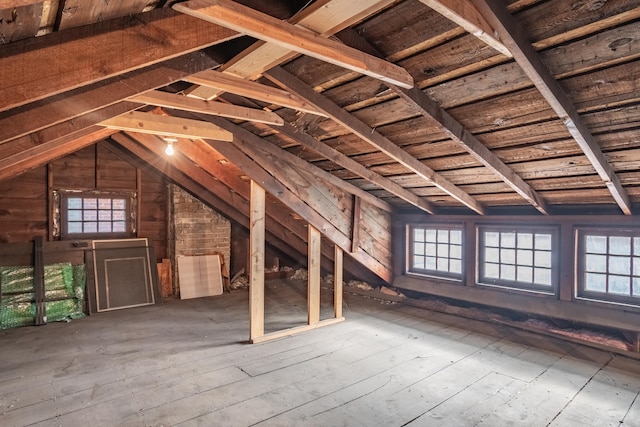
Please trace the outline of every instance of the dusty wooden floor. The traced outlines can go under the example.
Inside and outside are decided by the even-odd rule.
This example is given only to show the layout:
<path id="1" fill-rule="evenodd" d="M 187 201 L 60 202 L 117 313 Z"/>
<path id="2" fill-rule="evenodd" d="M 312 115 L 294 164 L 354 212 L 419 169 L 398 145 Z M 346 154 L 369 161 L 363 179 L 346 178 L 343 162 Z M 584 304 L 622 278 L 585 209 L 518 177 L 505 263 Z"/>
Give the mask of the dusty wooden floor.
<path id="1" fill-rule="evenodd" d="M 65 323 L 0 331 L 0 423 L 1 427 L 33 425 L 56 426 L 158 426 L 181 425 L 232 426 L 237 425 L 304 426 L 467 426 L 476 425 L 499 426 L 640 426 L 640 362 L 546 337 L 347 294 L 345 300 L 346 322 L 294 336 L 255 345 L 246 344 L 248 333 L 247 290 L 238 290 L 220 297 L 184 301 L 168 300 L 164 305 L 111 312 Z M 299 325 L 305 320 L 305 284 L 267 283 L 268 330 Z M 323 314 L 331 313 L 328 303 L 324 305 Z"/>

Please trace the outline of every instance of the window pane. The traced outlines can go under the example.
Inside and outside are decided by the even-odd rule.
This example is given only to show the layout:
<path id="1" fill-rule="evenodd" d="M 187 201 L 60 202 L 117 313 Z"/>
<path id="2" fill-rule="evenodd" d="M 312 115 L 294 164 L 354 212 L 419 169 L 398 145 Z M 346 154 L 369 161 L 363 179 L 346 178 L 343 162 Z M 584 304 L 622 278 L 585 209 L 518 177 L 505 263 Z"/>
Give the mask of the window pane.
<path id="1" fill-rule="evenodd" d="M 552 249 L 551 244 L 552 239 L 550 234 L 536 234 L 535 237 L 535 249 L 544 250 L 550 250 Z"/>
<path id="2" fill-rule="evenodd" d="M 461 260 L 455 259 L 451 259 L 450 262 L 450 271 L 453 273 L 461 274 L 462 272 L 462 265 Z"/>
<path id="3" fill-rule="evenodd" d="M 113 222 L 112 226 L 113 228 L 113 232 L 116 233 L 122 233 L 126 232 L 126 222 L 122 221 L 118 221 L 120 222 Z"/>
<path id="4" fill-rule="evenodd" d="M 425 266 L 424 257 L 420 256 L 414 256 L 413 259 L 413 267 L 417 269 L 425 269 Z"/>
<path id="5" fill-rule="evenodd" d="M 111 214 L 113 213 L 109 210 L 100 210 L 98 216 L 99 221 L 111 221 L 112 217 Z"/>
<path id="6" fill-rule="evenodd" d="M 84 210 L 83 213 L 83 220 L 86 221 L 96 221 L 97 219 L 97 211 L 93 210 Z"/>
<path id="7" fill-rule="evenodd" d="M 498 263 L 499 261 L 499 249 L 495 248 L 486 248 L 485 251 L 485 261 L 489 262 Z"/>
<path id="8" fill-rule="evenodd" d="M 640 278 L 634 278 L 633 281 L 633 296 L 636 297 L 640 297 Z"/>
<path id="9" fill-rule="evenodd" d="M 112 208 L 115 210 L 126 210 L 126 200 L 124 199 L 113 199 L 112 202 Z"/>
<path id="10" fill-rule="evenodd" d="M 543 285 L 551 286 L 552 285 L 551 276 L 551 271 L 550 269 L 538 268 L 534 268 L 534 281 L 536 284 Z"/>
<path id="11" fill-rule="evenodd" d="M 499 264 L 487 263 L 485 265 L 485 275 L 487 278 L 491 278 L 498 279 L 499 277 Z"/>
<path id="12" fill-rule="evenodd" d="M 462 253 L 461 246 L 452 245 L 451 247 L 450 245 L 450 256 L 451 258 L 460 259 L 462 258 Z M 638 264 L 640 265 L 640 261 Z"/>
<path id="13" fill-rule="evenodd" d="M 437 238 L 439 243 L 448 243 L 449 241 L 449 231 L 447 230 L 438 230 L 437 233 Z"/>
<path id="14" fill-rule="evenodd" d="M 533 251 L 531 250 L 518 250 L 517 253 L 518 265 L 532 266 L 533 264 Z"/>
<path id="15" fill-rule="evenodd" d="M 518 248 L 527 249 L 533 249 L 533 234 L 529 233 L 518 233 Z"/>
<path id="16" fill-rule="evenodd" d="M 84 225 L 83 232 L 86 233 L 96 233 L 97 231 L 97 222 L 85 222 Z"/>
<path id="17" fill-rule="evenodd" d="M 86 209 L 97 209 L 97 199 L 95 198 L 84 198 L 83 201 L 83 208 Z"/>
<path id="18" fill-rule="evenodd" d="M 501 268 L 501 273 L 500 278 L 504 280 L 513 281 L 517 280 L 516 279 L 516 270 L 515 266 L 511 265 L 505 265 L 503 264 Z"/>
<path id="19" fill-rule="evenodd" d="M 640 255 L 640 237 L 634 237 L 633 241 L 634 243 L 634 254 L 636 255 Z"/>
<path id="20" fill-rule="evenodd" d="M 589 291 L 600 292 L 606 293 L 606 275 L 604 274 L 586 273 L 585 282 L 585 290 Z"/>
<path id="21" fill-rule="evenodd" d="M 115 221 L 123 221 L 127 218 L 126 217 L 125 211 L 121 211 L 117 210 L 112 212 L 112 219 Z"/>
<path id="22" fill-rule="evenodd" d="M 82 219 L 82 211 L 80 210 L 71 210 L 67 211 L 67 216 L 69 221 L 81 221 Z"/>
<path id="23" fill-rule="evenodd" d="M 500 260 L 503 263 L 515 264 L 515 255 L 516 251 L 513 249 L 501 249 L 500 252 L 501 255 Z"/>
<path id="24" fill-rule="evenodd" d="M 462 234 L 461 230 L 451 230 L 450 233 L 450 240 L 452 244 L 462 245 Z"/>
<path id="25" fill-rule="evenodd" d="M 436 244 L 432 243 L 429 243 L 425 244 L 425 253 L 429 255 L 434 256 L 436 255 Z"/>
<path id="26" fill-rule="evenodd" d="M 609 293 L 630 296 L 630 279 L 628 276 L 624 276 L 611 275 L 609 278 Z"/>
<path id="27" fill-rule="evenodd" d="M 80 198 L 68 198 L 67 201 L 67 208 L 70 209 L 81 209 L 82 207 L 82 199 Z"/>
<path id="28" fill-rule="evenodd" d="M 542 267 L 546 267 L 550 268 L 551 266 L 551 252 L 541 251 L 536 251 L 535 254 L 535 266 Z"/>
<path id="29" fill-rule="evenodd" d="M 607 257 L 603 255 L 595 255 L 587 254 L 585 261 L 585 270 L 591 272 L 599 272 L 606 273 L 606 265 Z"/>
<path id="30" fill-rule="evenodd" d="M 425 247 L 424 243 L 415 243 L 414 246 L 414 254 L 419 255 L 424 255 L 425 253 Z"/>
<path id="31" fill-rule="evenodd" d="M 499 246 L 499 233 L 495 232 L 486 232 L 485 235 L 485 244 L 486 246 L 497 247 Z"/>
<path id="32" fill-rule="evenodd" d="M 630 266 L 631 259 L 627 257 L 613 256 L 609 256 L 609 273 L 616 274 L 626 275 L 630 275 L 631 271 Z"/>
<path id="33" fill-rule="evenodd" d="M 426 232 L 425 241 L 430 242 L 436 242 L 436 230 L 434 229 L 427 229 Z"/>
<path id="34" fill-rule="evenodd" d="M 441 257 L 447 257 L 449 256 L 448 251 L 449 253 L 448 248 L 449 248 L 447 244 L 438 244 L 437 247 L 438 252 L 437 255 Z"/>
<path id="35" fill-rule="evenodd" d="M 434 257 L 426 257 L 425 260 L 425 268 L 429 270 L 436 270 L 437 268 L 436 262 L 436 258 Z"/>
<path id="36" fill-rule="evenodd" d="M 111 228 L 111 222 L 99 222 L 98 224 L 99 226 L 98 231 L 102 233 L 108 233 L 112 231 Z"/>
<path id="37" fill-rule="evenodd" d="M 415 228 L 414 230 L 413 228 L 414 237 L 414 241 L 424 242 L 425 233 L 424 229 L 420 228 Z"/>
<path id="38" fill-rule="evenodd" d="M 631 255 L 631 238 L 626 236 L 611 236 L 609 240 L 609 253 L 617 255 Z"/>
<path id="39" fill-rule="evenodd" d="M 507 248 L 515 248 L 516 246 L 516 233 L 501 233 L 502 240 L 501 241 L 501 246 Z"/>
<path id="40" fill-rule="evenodd" d="M 82 222 L 70 222 L 67 224 L 68 232 L 71 234 L 82 233 Z"/>
<path id="41" fill-rule="evenodd" d="M 437 270 L 442 271 L 449 271 L 448 262 L 448 258 L 444 258 L 438 257 L 437 260 Z"/>
<path id="42" fill-rule="evenodd" d="M 634 257 L 633 260 L 633 275 L 636 276 L 640 276 L 640 257 Z"/>
<path id="43" fill-rule="evenodd" d="M 111 199 L 98 198 L 98 209 L 106 209 L 111 210 L 112 206 L 111 205 Z"/>
<path id="44" fill-rule="evenodd" d="M 533 269 L 532 267 L 528 267 L 518 266 L 517 269 L 517 280 L 521 282 L 532 283 L 533 283 Z"/>
<path id="45" fill-rule="evenodd" d="M 597 236 L 587 235 L 586 238 L 586 251 L 589 253 L 593 253 L 606 254 L 607 242 L 607 238 L 604 236 Z"/>

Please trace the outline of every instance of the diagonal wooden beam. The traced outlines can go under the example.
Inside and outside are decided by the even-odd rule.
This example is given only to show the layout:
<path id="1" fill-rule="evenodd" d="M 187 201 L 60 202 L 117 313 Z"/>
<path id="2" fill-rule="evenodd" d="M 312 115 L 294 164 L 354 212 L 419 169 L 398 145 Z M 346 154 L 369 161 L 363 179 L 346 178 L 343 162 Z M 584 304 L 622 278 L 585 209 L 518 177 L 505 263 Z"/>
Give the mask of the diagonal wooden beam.
<path id="1" fill-rule="evenodd" d="M 394 92 L 432 123 L 436 127 L 448 135 L 451 139 L 459 144 L 479 162 L 489 169 L 521 196 L 543 214 L 549 214 L 549 208 L 545 200 L 495 154 L 491 151 L 459 122 L 441 107 L 423 91 L 417 88 L 405 89 L 390 85 L 390 90 Z M 355 45 L 373 55 L 382 55 L 363 38 L 354 31 L 346 30 L 337 35 L 346 43 Z"/>
<path id="2" fill-rule="evenodd" d="M 305 99 L 326 113 L 329 117 L 342 125 L 352 132 L 427 181 L 453 197 L 461 203 L 480 214 L 484 214 L 485 210 L 483 205 L 468 194 L 430 168 L 376 131 L 324 96 L 316 92 L 310 87 L 280 67 L 275 67 L 264 74 L 265 76 L 287 90 Z"/>
<path id="3" fill-rule="evenodd" d="M 232 75 L 212 70 L 208 70 L 189 76 L 185 77 L 184 80 L 191 83 L 235 94 L 249 98 L 266 102 L 297 110 L 314 114 L 322 114 L 314 107 L 307 102 L 283 90 L 243 79 Z"/>
<path id="4" fill-rule="evenodd" d="M 154 90 L 129 98 L 129 101 L 150 105 L 175 109 L 241 120 L 269 124 L 281 127 L 284 123 L 283 119 L 275 113 L 254 108 L 250 108 L 219 102 L 202 100 L 165 92 Z"/>
<path id="5" fill-rule="evenodd" d="M 220 25 L 265 41 L 277 44 L 286 48 L 345 68 L 396 85 L 407 88 L 413 87 L 413 79 L 409 73 L 401 67 L 346 46 L 267 15 L 250 8 L 229 0 L 191 0 L 186 2 L 174 4 L 173 8 L 178 11 Z"/>
<path id="6" fill-rule="evenodd" d="M 186 119 L 182 118 L 160 115 L 151 112 L 149 113 L 134 111 L 102 121 L 98 124 L 110 129 L 128 131 L 170 137 L 195 138 L 203 138 L 220 140 L 229 142 L 234 139 L 232 134 L 206 121 Z"/>
<path id="7" fill-rule="evenodd" d="M 485 43 L 509 58 L 513 56 L 507 47 L 501 41 L 498 34 L 479 12 L 471 2 L 460 0 L 419 0 L 424 4 L 433 9 L 445 17 L 459 25 L 465 30 L 481 40 Z"/>
<path id="8" fill-rule="evenodd" d="M 563 121 L 569 131 L 606 185 L 614 199 L 625 215 L 632 215 L 631 204 L 627 193 L 612 167 L 606 159 L 597 142 L 587 127 L 570 98 L 543 62 L 537 52 L 523 33 L 520 27 L 503 3 L 495 1 L 473 0 L 474 4 L 484 17 L 499 34 L 502 41 L 508 48 L 516 61 L 556 113 Z"/>
<path id="9" fill-rule="evenodd" d="M 88 113 L 119 102 L 127 98 L 149 90 L 165 86 L 180 80 L 186 76 L 218 66 L 219 62 L 213 58 L 209 49 L 192 53 L 120 75 L 57 95 L 0 113 L 0 144 L 5 142 L 77 117 L 84 116 Z"/>
<path id="10" fill-rule="evenodd" d="M 4 45 L 0 51 L 0 111 L 2 111 L 121 74 L 214 45 L 241 36 L 237 32 L 161 7 L 145 13 L 52 33 L 41 37 L 31 38 Z"/>
<path id="11" fill-rule="evenodd" d="M 307 133 L 288 124 L 284 124 L 278 131 L 283 134 L 286 135 L 298 143 L 315 151 L 337 165 L 341 166 L 348 170 L 373 183 L 388 191 L 398 197 L 427 212 L 432 214 L 436 213 L 437 209 L 434 205 L 425 199 L 420 197 L 391 180 L 380 175 L 354 160 L 339 151 L 316 139 Z"/>

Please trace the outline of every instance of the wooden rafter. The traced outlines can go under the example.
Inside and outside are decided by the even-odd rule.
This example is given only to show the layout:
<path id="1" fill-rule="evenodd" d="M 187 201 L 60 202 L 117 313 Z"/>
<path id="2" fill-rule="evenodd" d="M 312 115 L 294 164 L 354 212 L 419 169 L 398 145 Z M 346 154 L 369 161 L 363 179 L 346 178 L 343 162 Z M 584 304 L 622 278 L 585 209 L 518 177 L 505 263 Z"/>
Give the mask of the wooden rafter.
<path id="1" fill-rule="evenodd" d="M 572 136 L 581 148 L 607 187 L 616 202 L 625 215 L 632 215 L 631 204 L 627 193 L 615 172 L 605 157 L 597 142 L 584 122 L 570 98 L 546 66 L 510 13 L 501 2 L 479 0 L 474 0 L 474 4 L 484 17 L 499 34 L 500 38 L 510 51 L 516 61 L 563 122 Z"/>
<path id="2" fill-rule="evenodd" d="M 314 32 L 322 36 L 327 37 L 339 31 L 392 4 L 395 0 L 318 0 L 289 19 L 289 23 Z M 266 70 L 275 65 L 281 64 L 294 57 L 297 53 L 273 43 L 269 43 L 259 40 L 251 46 L 225 63 L 220 69 L 227 75 L 233 75 L 242 79 L 255 80 Z M 220 93 L 220 90 L 204 86 L 194 86 L 188 90 L 189 95 L 205 99 L 211 99 Z"/>
<path id="3" fill-rule="evenodd" d="M 227 74 L 212 70 L 208 70 L 189 76 L 185 77 L 184 80 L 191 83 L 235 94 L 249 98 L 262 101 L 305 112 L 316 114 L 321 114 L 319 111 L 307 102 L 298 98 L 283 90 L 264 85 Z"/>
<path id="4" fill-rule="evenodd" d="M 264 75 L 287 90 L 305 99 L 323 111 L 331 118 L 345 127 L 352 132 L 427 181 L 453 197 L 461 203 L 480 214 L 484 214 L 485 210 L 481 203 L 430 168 L 376 131 L 322 95 L 316 92 L 310 87 L 280 67 L 275 67 Z"/>
<path id="5" fill-rule="evenodd" d="M 250 8 L 229 0 L 191 0 L 186 2 L 174 4 L 173 9 L 234 30 L 283 47 L 345 68 L 366 75 L 406 88 L 413 88 L 413 79 L 409 73 L 401 67 L 346 46 L 267 15 Z"/>
<path id="6" fill-rule="evenodd" d="M 161 115 L 136 111 L 134 111 L 102 121 L 98 124 L 111 129 L 151 134 L 168 137 L 199 138 L 213 139 L 225 141 L 233 141 L 233 135 L 208 122 Z"/>
<path id="7" fill-rule="evenodd" d="M 0 55 L 0 66 L 2 81 L 0 88 L 0 111 L 2 111 L 121 74 L 217 44 L 240 36 L 237 32 L 161 7 L 145 13 L 52 33 L 45 36 L 17 41 L 3 46 Z"/>
<path id="8" fill-rule="evenodd" d="M 500 41 L 499 35 L 477 10 L 471 2 L 463 0 L 420 0 L 421 2 L 462 27 L 462 28 L 498 51 L 508 57 L 513 57 L 508 48 Z"/>
<path id="9" fill-rule="evenodd" d="M 129 98 L 130 101 L 161 107 L 177 109 L 222 117 L 268 124 L 279 126 L 284 124 L 284 120 L 275 113 L 258 109 L 238 106 L 226 103 L 202 100 L 155 90 Z"/>
<path id="10" fill-rule="evenodd" d="M 543 214 L 549 214 L 549 208 L 545 200 L 505 163 L 495 154 L 491 151 L 460 123 L 441 107 L 423 91 L 417 88 L 405 89 L 390 85 L 389 89 L 398 95 L 439 129 L 445 133 L 454 141 L 458 143 L 479 162 L 489 169 L 521 196 Z M 377 50 L 364 39 L 353 31 L 345 31 L 339 34 L 343 41 L 355 44 L 372 54 L 381 55 Z"/>

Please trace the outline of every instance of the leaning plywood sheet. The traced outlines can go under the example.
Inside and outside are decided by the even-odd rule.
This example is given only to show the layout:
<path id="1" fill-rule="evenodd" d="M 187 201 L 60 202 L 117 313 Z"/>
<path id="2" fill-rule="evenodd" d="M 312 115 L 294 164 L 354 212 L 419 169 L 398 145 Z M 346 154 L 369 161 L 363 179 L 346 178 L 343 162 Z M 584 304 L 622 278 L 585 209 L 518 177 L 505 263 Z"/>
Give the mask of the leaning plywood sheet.
<path id="1" fill-rule="evenodd" d="M 223 283 L 221 271 L 220 255 L 202 255 L 200 256 L 181 256 L 177 257 L 180 294 L 180 299 L 186 299 L 218 295 L 223 294 Z"/>

